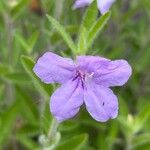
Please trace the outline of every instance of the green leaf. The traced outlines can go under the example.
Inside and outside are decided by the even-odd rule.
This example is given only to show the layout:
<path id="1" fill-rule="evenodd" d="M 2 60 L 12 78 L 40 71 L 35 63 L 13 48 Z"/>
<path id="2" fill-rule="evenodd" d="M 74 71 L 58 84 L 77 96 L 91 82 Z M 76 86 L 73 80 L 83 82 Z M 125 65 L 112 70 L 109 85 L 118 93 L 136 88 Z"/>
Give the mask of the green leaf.
<path id="1" fill-rule="evenodd" d="M 38 38 L 38 34 L 39 36 L 38 32 L 33 32 L 35 33 L 32 33 L 28 40 L 24 39 L 20 34 L 16 33 L 15 36 L 16 40 L 22 47 L 27 53 L 31 53 L 33 50 L 33 48 Z"/>
<path id="2" fill-rule="evenodd" d="M 108 142 L 108 147 L 110 147 L 110 149 L 113 149 L 113 145 L 115 142 L 117 138 L 119 130 L 119 127 L 117 121 L 113 120 L 112 119 L 112 123 L 111 123 L 107 137 L 107 142 L 108 140 L 107 144 Z"/>
<path id="3" fill-rule="evenodd" d="M 21 56 L 21 61 L 24 68 L 28 74 L 31 78 L 33 82 L 35 87 L 40 93 L 44 98 L 46 100 L 50 99 L 49 98 L 49 94 L 47 88 L 46 90 L 46 85 L 41 82 L 36 76 L 33 71 L 34 64 L 35 64 L 33 60 L 30 58 L 26 56 Z"/>
<path id="4" fill-rule="evenodd" d="M 101 132 L 103 133 L 99 134 L 98 139 L 98 144 L 97 142 L 98 148 L 100 150 L 108 150 L 109 148 L 109 144 L 107 142 L 106 137 L 106 133 Z"/>
<path id="5" fill-rule="evenodd" d="M 132 149 L 133 150 L 149 150 L 150 148 L 150 143 L 146 143 L 142 145 L 140 145 Z M 132 148 L 132 147 L 131 146 L 131 148 Z"/>
<path id="6" fill-rule="evenodd" d="M 31 81 L 29 77 L 24 73 L 8 73 L 7 75 L 6 73 L 4 77 L 3 75 L 3 78 L 13 83 L 22 84 L 27 84 L 31 83 Z"/>
<path id="7" fill-rule="evenodd" d="M 2 121 L 0 128 L 1 133 L 0 136 L 0 150 L 2 146 L 3 147 L 4 144 L 7 140 L 11 134 L 13 126 L 15 122 L 15 120 L 17 116 L 17 114 L 20 108 L 20 104 L 18 99 L 9 109 L 10 110 L 6 111 L 3 115 L 2 113 L 1 120 L 2 120 L 1 123 Z"/>
<path id="8" fill-rule="evenodd" d="M 87 49 L 87 31 L 85 27 L 83 26 L 81 29 L 81 30 L 78 43 L 78 49 L 77 54 L 80 55 L 84 55 L 86 53 Z"/>
<path id="9" fill-rule="evenodd" d="M 28 44 L 23 37 L 19 34 L 15 34 L 15 38 L 19 45 L 20 44 L 24 50 L 28 52 L 28 51 L 30 48 Z"/>
<path id="10" fill-rule="evenodd" d="M 87 39 L 88 47 L 88 48 L 92 45 L 94 40 L 95 40 L 98 35 L 101 30 L 102 32 L 102 30 L 108 21 L 110 17 L 111 13 L 109 12 L 106 13 L 98 19 L 90 29 L 88 35 Z"/>
<path id="11" fill-rule="evenodd" d="M 4 84 L 0 84 L 0 102 L 2 100 L 5 95 L 5 85 Z"/>
<path id="12" fill-rule="evenodd" d="M 67 45 L 72 51 L 74 54 L 76 51 L 76 47 L 69 34 L 68 34 L 63 26 L 59 24 L 59 22 L 52 17 L 48 15 L 47 16 L 48 19 L 52 25 L 59 33 L 62 37 L 64 41 L 65 41 Z"/>
<path id="13" fill-rule="evenodd" d="M 41 131 L 38 123 L 35 125 L 32 124 L 28 122 L 25 122 L 27 123 L 23 125 L 22 128 L 18 129 L 17 134 L 19 134 L 31 136 L 36 136 L 41 134 Z"/>
<path id="14" fill-rule="evenodd" d="M 87 11 L 86 11 L 84 16 L 83 19 L 80 29 L 78 41 L 78 49 L 77 54 L 80 55 L 84 55 L 88 49 L 87 48 L 87 44 L 88 44 L 87 40 L 88 32 L 89 30 L 96 20 L 98 12 L 96 6 L 97 8 L 96 1 L 95 1 L 88 7 Z"/>
<path id="15" fill-rule="evenodd" d="M 144 107 L 143 105 L 143 109 L 142 107 L 139 113 L 135 119 L 135 125 L 134 128 L 133 126 L 134 130 L 135 133 L 141 130 L 142 128 L 149 119 L 150 117 L 150 108 L 149 110 L 150 106 L 150 103 L 147 103 Z"/>
<path id="16" fill-rule="evenodd" d="M 137 71 L 141 72 L 142 71 L 146 68 L 149 68 L 149 64 L 150 52 L 150 48 L 148 47 L 149 48 L 145 48 L 143 52 L 142 50 L 139 56 L 143 55 L 141 56 L 143 57 L 139 57 L 135 64 L 135 69 L 136 67 Z"/>
<path id="17" fill-rule="evenodd" d="M 127 135 L 133 134 L 133 126 L 131 126 L 131 123 L 127 120 L 129 119 L 122 116 L 119 116 L 117 119 L 118 122 L 121 130 L 122 132 L 123 133 L 125 134 L 123 135 L 129 136 Z"/>
<path id="18" fill-rule="evenodd" d="M 38 115 L 38 111 L 37 107 L 34 100 L 34 103 L 33 101 L 29 95 L 18 86 L 16 86 L 17 96 L 20 101 L 21 101 L 20 104 L 22 108 L 21 113 L 22 111 L 22 116 L 23 114 L 24 118 L 27 118 L 29 124 L 34 124 L 39 125 L 38 122 L 39 120 Z M 24 113 L 25 112 L 27 113 Z"/>
<path id="19" fill-rule="evenodd" d="M 26 5 L 29 1 L 30 0 L 20 0 L 15 7 L 12 8 L 11 13 L 14 17 L 15 16 L 19 14 L 19 12 L 23 10 Z"/>
<path id="20" fill-rule="evenodd" d="M 132 149 L 134 149 L 140 146 L 142 146 L 146 144 L 147 143 L 149 143 L 150 145 L 150 133 L 142 133 L 142 134 L 135 136 L 132 141 Z"/>
<path id="21" fill-rule="evenodd" d="M 0 0 L 0 12 L 4 12 L 6 8 L 6 4 L 5 4 L 4 0 Z"/>
<path id="22" fill-rule="evenodd" d="M 49 132 L 49 128 L 52 120 L 53 118 L 52 114 L 50 113 L 49 102 L 46 102 L 43 107 L 43 109 L 40 116 L 40 122 L 39 122 L 42 132 L 46 134 Z"/>
<path id="23" fill-rule="evenodd" d="M 30 54 L 33 50 L 33 48 L 37 41 L 39 34 L 38 32 L 35 32 L 31 34 L 31 36 L 28 41 L 30 49 L 28 49 L 28 51 Z"/>
<path id="24" fill-rule="evenodd" d="M 90 28 L 93 24 L 95 21 L 97 17 L 98 12 L 96 0 L 87 8 L 87 9 L 83 18 L 83 21 L 81 27 L 83 27 L 84 26 L 87 30 L 90 29 Z"/>
<path id="25" fill-rule="evenodd" d="M 69 120 L 65 122 L 64 122 L 59 125 L 59 131 L 66 132 L 70 132 L 75 129 L 79 127 L 79 124 L 76 124 L 75 121 Z"/>
<path id="26" fill-rule="evenodd" d="M 127 117 L 127 116 L 129 112 L 127 104 L 124 98 L 120 96 L 119 96 L 120 110 L 120 116 L 123 117 Z"/>
<path id="27" fill-rule="evenodd" d="M 86 145 L 87 144 L 88 136 L 87 134 L 83 134 L 75 136 L 74 137 L 68 140 L 67 140 L 61 144 L 56 147 L 56 150 L 79 150 L 83 149 Z"/>
<path id="28" fill-rule="evenodd" d="M 0 63 L 0 76 L 10 72 L 11 70 L 9 66 L 5 64 Z"/>
<path id="29" fill-rule="evenodd" d="M 61 41 L 62 41 L 62 37 L 60 36 L 56 30 L 52 31 L 51 30 L 50 36 L 51 34 L 50 38 L 51 36 L 51 41 L 53 45 Z M 76 34 L 78 31 L 78 26 L 76 25 L 69 25 L 65 27 L 66 32 L 70 34 L 71 35 Z M 49 32 L 48 30 L 47 33 Z"/>
<path id="30" fill-rule="evenodd" d="M 27 147 L 28 149 L 29 150 L 41 150 L 40 146 L 32 140 L 26 135 L 22 134 L 17 134 L 16 138 L 21 142 L 19 143 L 21 143 Z"/>

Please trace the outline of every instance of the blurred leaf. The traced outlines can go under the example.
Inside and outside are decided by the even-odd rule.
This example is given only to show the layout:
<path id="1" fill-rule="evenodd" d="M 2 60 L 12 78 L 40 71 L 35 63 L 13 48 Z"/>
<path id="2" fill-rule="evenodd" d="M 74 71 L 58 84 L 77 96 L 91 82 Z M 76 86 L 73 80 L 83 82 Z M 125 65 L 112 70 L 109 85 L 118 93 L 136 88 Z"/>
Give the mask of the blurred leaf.
<path id="1" fill-rule="evenodd" d="M 39 130 L 39 124 L 38 123 L 35 125 L 34 126 L 31 122 L 29 125 L 29 122 L 25 122 L 27 123 L 23 125 L 22 128 L 20 128 L 17 132 L 17 134 L 21 135 L 20 134 L 25 136 L 26 135 L 31 136 L 35 136 L 35 137 L 40 134 L 41 134 L 41 130 Z"/>
<path id="2" fill-rule="evenodd" d="M 17 1 L 17 3 L 11 10 L 12 17 L 13 16 L 15 16 L 19 14 L 21 10 L 22 12 L 23 9 L 29 1 L 30 0 L 19 0 L 21 1 Z"/>
<path id="3" fill-rule="evenodd" d="M 65 122 L 60 124 L 59 126 L 59 130 L 63 132 L 63 131 L 67 132 L 65 131 L 71 132 L 71 130 L 73 130 L 79 126 L 80 125 L 76 123 L 78 122 L 72 121 L 70 120 L 69 122 L 69 120 Z"/>
<path id="4" fill-rule="evenodd" d="M 4 0 L 0 0 L 0 12 L 4 12 L 6 8 Z"/>
<path id="5" fill-rule="evenodd" d="M 28 41 L 30 49 L 28 51 L 30 54 L 32 52 L 34 45 L 35 45 L 38 38 L 39 34 L 38 32 L 33 32 L 31 35 L 31 36 Z"/>
<path id="6" fill-rule="evenodd" d="M 52 122 L 53 118 L 52 114 L 50 112 L 49 102 L 46 102 L 43 107 L 42 113 L 39 115 L 41 115 L 40 118 L 40 122 L 41 132 L 47 135 L 48 131 L 49 133 L 50 126 Z"/>
<path id="7" fill-rule="evenodd" d="M 7 74 L 4 74 L 6 75 L 2 77 L 10 81 L 15 84 L 15 83 L 20 84 L 27 84 L 31 83 L 31 81 L 29 77 L 24 73 L 11 73 Z"/>
<path id="8" fill-rule="evenodd" d="M 134 148 L 134 150 L 149 150 L 150 146 L 150 143 L 146 143 L 142 145 L 137 146 L 139 147 Z"/>
<path id="9" fill-rule="evenodd" d="M 92 45 L 94 40 L 95 40 L 98 35 L 101 30 L 102 32 L 102 30 L 107 23 L 110 17 L 111 13 L 112 12 L 108 12 L 106 13 L 97 20 L 92 26 L 89 31 L 87 39 L 88 47 L 88 48 Z"/>
<path id="10" fill-rule="evenodd" d="M 139 135 L 137 135 L 135 136 L 132 141 L 132 149 L 135 149 L 139 147 L 139 146 L 143 146 L 143 149 L 141 150 L 144 150 L 144 145 L 148 143 L 150 144 L 150 133 L 143 133 Z"/>
<path id="11" fill-rule="evenodd" d="M 124 100 L 126 99 L 123 99 L 120 95 L 119 98 L 120 110 L 119 108 L 120 112 L 120 116 L 127 117 L 128 113 L 129 113 L 128 107 L 126 103 L 128 103 Z"/>
<path id="12" fill-rule="evenodd" d="M 4 95 L 5 85 L 4 84 L 0 84 L 0 101 L 1 101 Z"/>
<path id="13" fill-rule="evenodd" d="M 30 48 L 28 44 L 24 38 L 23 40 L 23 37 L 19 34 L 15 34 L 16 41 L 23 47 L 23 49 L 27 51 L 28 52 Z"/>
<path id="14" fill-rule="evenodd" d="M 59 24 L 59 22 L 52 17 L 48 15 L 47 16 L 48 19 L 52 25 L 59 33 L 62 37 L 64 41 L 65 41 L 67 45 L 72 51 L 74 54 L 76 51 L 76 47 L 69 34 L 68 34 L 63 26 Z"/>
<path id="15" fill-rule="evenodd" d="M 0 63 L 0 76 L 10 72 L 10 67 L 8 65 Z"/>
<path id="16" fill-rule="evenodd" d="M 24 68 L 28 74 L 31 78 L 33 82 L 35 87 L 40 93 L 44 98 L 46 100 L 50 99 L 49 98 L 49 93 L 47 92 L 45 84 L 44 84 L 40 81 L 39 80 L 35 75 L 33 71 L 34 64 L 35 64 L 33 60 L 30 58 L 26 56 L 22 56 L 21 59 L 22 64 Z"/>
<path id="17" fill-rule="evenodd" d="M 148 0 L 143 0 L 142 2 L 141 0 L 141 5 L 145 5 L 143 6 L 148 9 L 149 12 L 150 6 L 150 1 Z"/>
<path id="18" fill-rule="evenodd" d="M 28 40 L 24 39 L 21 35 L 17 33 L 16 35 L 15 33 L 15 37 L 18 42 L 19 44 L 20 42 L 20 44 L 26 52 L 31 53 L 33 50 L 33 48 L 37 40 L 38 36 L 38 32 L 34 32 L 34 34 L 33 32 Z"/>
<path id="19" fill-rule="evenodd" d="M 52 32 L 47 34 L 51 34 L 51 40 L 52 44 L 56 44 L 57 43 L 61 40 L 62 40 L 62 37 L 56 32 L 58 31 L 53 30 L 55 31 L 50 31 Z M 70 25 L 65 27 L 66 32 L 70 34 L 71 35 L 72 35 L 78 32 L 78 26 L 76 25 Z"/>
<path id="20" fill-rule="evenodd" d="M 25 145 L 26 148 L 28 148 L 28 150 L 41 150 L 40 145 L 39 147 L 38 143 L 36 143 L 30 138 L 26 135 L 22 134 L 17 134 L 16 138 L 19 139 L 17 140 L 21 142 L 19 143 L 23 143 L 21 144 Z"/>
<path id="21" fill-rule="evenodd" d="M 73 137 L 68 140 L 67 140 L 61 144 L 56 147 L 56 150 L 81 150 L 86 146 L 88 138 L 88 135 L 86 134 L 80 134 L 82 135 L 78 135 Z"/>
<path id="22" fill-rule="evenodd" d="M 136 126 L 134 126 L 134 132 L 137 132 L 141 130 L 141 129 L 148 120 L 149 120 L 150 116 L 150 108 L 149 110 L 150 106 L 150 103 L 147 103 L 144 107 L 143 105 L 143 109 L 142 107 L 138 115 L 136 116 L 135 121 Z"/>
<path id="23" fill-rule="evenodd" d="M 13 126 L 15 122 L 16 118 L 18 114 L 17 114 L 20 108 L 20 104 L 18 100 L 9 108 L 8 112 L 7 110 L 4 114 L 3 113 L 1 117 L 2 121 L 0 128 L 1 133 L 0 136 L 0 145 L 1 149 L 3 147 L 5 142 L 7 142 L 7 138 L 9 138 L 11 134 Z"/>
<path id="24" fill-rule="evenodd" d="M 117 136 L 119 132 L 119 126 L 117 121 L 113 120 L 112 121 L 112 122 L 109 128 L 108 134 L 107 138 L 108 146 L 110 150 L 113 149 L 113 144 L 116 142 Z"/>
<path id="25" fill-rule="evenodd" d="M 100 149 L 104 150 L 108 150 L 109 145 L 108 145 L 106 137 L 107 137 L 106 134 L 106 133 L 101 132 L 103 133 L 99 134 L 98 139 L 98 143 L 97 141 L 98 145 L 97 143 L 98 147 L 98 149 L 102 150 Z"/>
<path id="26" fill-rule="evenodd" d="M 28 119 L 28 124 L 33 124 L 39 126 L 38 122 L 39 120 L 39 116 L 37 106 L 33 100 L 28 96 L 30 95 L 26 95 L 28 94 L 19 87 L 17 85 L 16 87 L 18 100 L 19 98 L 21 102 L 20 102 L 22 110 L 21 111 L 24 117 Z"/>
<path id="27" fill-rule="evenodd" d="M 141 52 L 139 56 L 140 56 L 135 65 L 135 68 L 140 72 L 146 68 L 147 66 L 148 68 L 150 55 L 150 51 L 149 46 L 148 48 Z M 142 54 L 142 58 L 141 56 Z"/>
<path id="28" fill-rule="evenodd" d="M 132 129 L 133 125 L 132 127 L 131 125 L 128 121 L 126 117 L 120 116 L 117 118 L 118 123 L 119 121 L 120 128 L 122 132 L 126 137 L 130 135 L 131 134 L 133 134 L 133 127 Z"/>

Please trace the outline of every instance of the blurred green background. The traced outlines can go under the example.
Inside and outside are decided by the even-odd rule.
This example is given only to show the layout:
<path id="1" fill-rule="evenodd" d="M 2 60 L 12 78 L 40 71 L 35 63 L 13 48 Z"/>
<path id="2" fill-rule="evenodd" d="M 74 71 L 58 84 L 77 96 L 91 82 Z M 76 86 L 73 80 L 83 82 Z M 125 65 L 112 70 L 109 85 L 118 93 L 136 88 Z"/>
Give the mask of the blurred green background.
<path id="1" fill-rule="evenodd" d="M 71 58 L 71 51 L 58 33 L 48 21 L 46 14 L 51 15 L 61 23 L 76 43 L 82 17 L 86 9 L 72 10 L 73 0 L 0 0 L 0 150 L 47 150 L 42 147 L 40 140 L 41 135 L 48 133 L 52 117 L 49 110 L 49 98 L 54 90 L 54 85 L 45 85 L 33 74 L 32 69 L 34 65 L 34 61 L 46 51 L 50 50 L 60 55 L 66 55 Z M 94 55 L 101 55 L 113 59 L 127 59 L 133 68 L 133 75 L 125 86 L 113 89 L 118 97 L 120 106 L 118 118 L 104 123 L 97 122 L 91 118 L 84 108 L 78 114 L 75 118 L 64 122 L 58 127 L 58 131 L 62 134 L 58 146 L 54 149 L 61 150 L 146 150 L 150 150 L 150 0 L 117 0 L 112 7 L 112 14 L 110 19 L 105 28 L 98 37 L 87 54 Z"/>

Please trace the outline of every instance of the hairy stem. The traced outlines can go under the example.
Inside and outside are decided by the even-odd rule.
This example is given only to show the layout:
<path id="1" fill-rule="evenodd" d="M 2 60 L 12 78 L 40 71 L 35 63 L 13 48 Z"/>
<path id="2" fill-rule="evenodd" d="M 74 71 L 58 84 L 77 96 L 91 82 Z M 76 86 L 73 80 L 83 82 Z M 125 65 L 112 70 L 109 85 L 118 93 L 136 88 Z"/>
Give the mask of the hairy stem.
<path id="1" fill-rule="evenodd" d="M 51 142 L 52 139 L 52 142 L 54 138 L 55 139 L 57 131 L 57 130 L 59 123 L 55 120 L 57 119 L 53 119 L 48 133 L 48 138 Z"/>
<path id="2" fill-rule="evenodd" d="M 126 149 L 124 150 L 131 150 L 132 148 L 131 141 L 132 143 L 132 136 L 128 136 L 130 137 L 127 137 L 126 143 L 127 141 L 126 145 Z"/>

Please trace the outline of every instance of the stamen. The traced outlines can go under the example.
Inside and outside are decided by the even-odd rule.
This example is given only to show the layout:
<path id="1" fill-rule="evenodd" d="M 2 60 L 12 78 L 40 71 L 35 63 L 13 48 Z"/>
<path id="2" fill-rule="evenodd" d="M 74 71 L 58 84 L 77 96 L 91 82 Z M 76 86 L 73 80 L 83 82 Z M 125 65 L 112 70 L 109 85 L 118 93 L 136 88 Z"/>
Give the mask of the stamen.
<path id="1" fill-rule="evenodd" d="M 89 76 L 91 79 L 93 77 L 94 73 L 93 71 Z"/>

